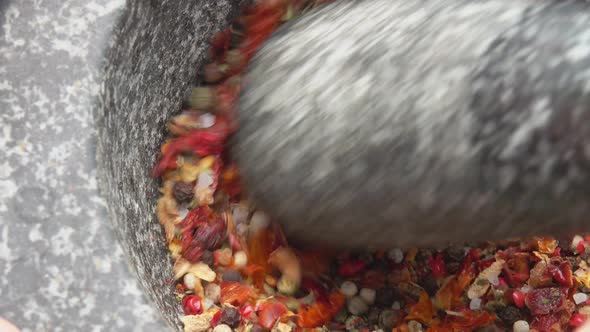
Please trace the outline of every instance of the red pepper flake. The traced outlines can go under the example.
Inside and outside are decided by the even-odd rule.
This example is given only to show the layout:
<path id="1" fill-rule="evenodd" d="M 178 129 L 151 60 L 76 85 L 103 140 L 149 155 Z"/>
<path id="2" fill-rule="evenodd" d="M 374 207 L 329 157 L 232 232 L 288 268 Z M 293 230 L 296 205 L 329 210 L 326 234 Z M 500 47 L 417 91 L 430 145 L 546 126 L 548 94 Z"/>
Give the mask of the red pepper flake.
<path id="1" fill-rule="evenodd" d="M 559 266 L 549 265 L 548 270 L 551 274 L 554 280 L 561 286 L 569 288 L 573 287 L 573 277 L 570 263 L 567 261 L 563 261 L 565 262 L 561 262 Z"/>
<path id="2" fill-rule="evenodd" d="M 428 266 L 430 267 L 433 277 L 437 278 L 441 278 L 447 275 L 445 264 L 442 253 L 439 253 L 434 256 L 430 256 L 428 259 Z"/>
<path id="3" fill-rule="evenodd" d="M 339 266 L 338 273 L 341 277 L 349 277 L 354 276 L 359 274 L 366 268 L 366 264 L 364 261 L 360 260 L 351 260 L 346 262 Z"/>
<path id="4" fill-rule="evenodd" d="M 268 302 L 264 303 L 260 306 L 259 317 L 259 322 L 264 328 L 271 329 L 279 318 L 284 315 L 287 311 L 286 307 L 283 303 L 277 302 Z"/>
<path id="5" fill-rule="evenodd" d="M 430 299 L 430 298 L 426 292 L 422 292 L 419 299 L 417 303 L 410 307 L 409 312 L 405 319 L 408 320 L 415 320 L 420 322 L 424 324 L 430 325 L 436 317 L 436 311 Z"/>
<path id="6" fill-rule="evenodd" d="M 212 318 L 210 327 L 216 327 L 218 325 L 221 318 L 221 316 L 222 310 L 218 310 L 214 315 Z"/>
<path id="7" fill-rule="evenodd" d="M 240 313 L 241 315 L 244 319 L 248 319 L 252 314 L 255 311 L 253 306 L 251 305 L 245 305 L 240 309 Z"/>
<path id="8" fill-rule="evenodd" d="M 252 290 L 249 286 L 240 284 L 239 282 L 227 282 L 223 281 L 220 286 L 221 289 L 220 300 L 221 303 L 228 303 L 235 306 L 239 306 L 245 303 L 254 295 Z"/>
<path id="9" fill-rule="evenodd" d="M 580 241 L 576 247 L 577 252 L 581 254 L 586 252 L 589 248 L 590 250 L 590 240 L 582 240 L 584 241 Z"/>
<path id="10" fill-rule="evenodd" d="M 304 328 L 311 328 L 318 327 L 329 322 L 338 312 L 343 307 L 345 300 L 345 296 L 338 292 L 334 292 L 327 297 L 327 301 L 317 301 L 313 304 L 308 306 L 304 306 L 299 310 L 297 322 L 298 326 Z"/>
<path id="11" fill-rule="evenodd" d="M 518 290 L 513 290 L 511 293 L 511 298 L 514 303 L 517 307 L 522 308 L 525 306 L 525 299 L 526 297 L 524 293 Z"/>
<path id="12" fill-rule="evenodd" d="M 583 325 L 587 320 L 588 317 L 585 315 L 577 313 L 576 313 L 572 315 L 569 321 L 569 325 L 573 327 L 579 327 Z"/>
<path id="13" fill-rule="evenodd" d="M 216 122 L 211 128 L 194 130 L 183 136 L 174 139 L 169 142 L 160 160 L 152 172 L 152 177 L 160 177 L 164 172 L 177 168 L 176 158 L 179 154 L 189 152 L 202 157 L 210 155 L 220 155 L 224 148 L 224 144 L 226 139 L 230 133 L 230 129 L 227 121 L 222 117 L 217 117 Z"/>

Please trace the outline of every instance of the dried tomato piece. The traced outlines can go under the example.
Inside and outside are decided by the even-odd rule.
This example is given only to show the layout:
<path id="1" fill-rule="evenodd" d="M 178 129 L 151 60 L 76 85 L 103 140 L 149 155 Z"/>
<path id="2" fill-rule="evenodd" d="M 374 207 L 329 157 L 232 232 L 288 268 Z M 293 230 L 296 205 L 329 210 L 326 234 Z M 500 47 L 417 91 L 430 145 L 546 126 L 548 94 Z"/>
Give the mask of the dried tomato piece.
<path id="1" fill-rule="evenodd" d="M 272 328 L 277 320 L 287 312 L 287 308 L 283 303 L 277 302 L 268 302 L 264 303 L 260 306 L 259 317 L 259 323 L 264 327 L 268 329 Z"/>
<path id="2" fill-rule="evenodd" d="M 215 216 L 214 212 L 209 207 L 205 206 L 192 209 L 180 225 L 182 230 L 182 238 L 181 242 L 182 248 L 182 256 L 191 262 L 198 262 L 206 250 L 213 250 L 220 246 L 227 236 L 226 225 L 224 220 Z"/>
<path id="3" fill-rule="evenodd" d="M 557 288 L 553 287 L 551 288 L 535 289 L 528 293 L 525 300 L 526 305 L 529 309 L 533 315 L 546 315 L 556 311 L 557 309 L 561 307 L 568 294 L 568 289 L 562 288 Z"/>
<path id="4" fill-rule="evenodd" d="M 228 303 L 234 306 L 240 306 L 246 303 L 254 294 L 253 290 L 249 286 L 243 285 L 238 282 L 227 282 L 223 281 L 220 286 L 221 287 L 220 300 L 221 303 Z"/>
<path id="5" fill-rule="evenodd" d="M 548 271 L 555 281 L 562 286 L 570 288 L 573 287 L 573 276 L 572 272 L 571 265 L 568 261 L 562 261 L 558 266 L 552 265 L 548 265 Z"/>

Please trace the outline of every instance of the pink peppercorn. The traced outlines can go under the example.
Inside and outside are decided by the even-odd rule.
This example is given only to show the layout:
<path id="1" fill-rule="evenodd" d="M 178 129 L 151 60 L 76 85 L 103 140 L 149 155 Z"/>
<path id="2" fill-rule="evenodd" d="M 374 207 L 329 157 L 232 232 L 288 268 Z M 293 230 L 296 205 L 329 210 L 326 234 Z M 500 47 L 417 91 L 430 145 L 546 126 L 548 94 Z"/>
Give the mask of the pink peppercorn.
<path id="1" fill-rule="evenodd" d="M 522 292 L 518 290 L 513 290 L 511 296 L 514 303 L 517 307 L 522 308 L 525 306 L 525 294 Z"/>
<path id="2" fill-rule="evenodd" d="M 587 318 L 588 317 L 584 315 L 579 313 L 574 313 L 571 317 L 569 321 L 569 325 L 573 327 L 578 327 L 582 325 L 586 322 Z"/>
<path id="3" fill-rule="evenodd" d="M 203 311 L 202 301 L 201 301 L 200 297 L 199 297 L 195 295 L 186 295 L 182 300 L 182 304 L 184 313 L 187 315 L 197 315 L 202 313 Z"/>

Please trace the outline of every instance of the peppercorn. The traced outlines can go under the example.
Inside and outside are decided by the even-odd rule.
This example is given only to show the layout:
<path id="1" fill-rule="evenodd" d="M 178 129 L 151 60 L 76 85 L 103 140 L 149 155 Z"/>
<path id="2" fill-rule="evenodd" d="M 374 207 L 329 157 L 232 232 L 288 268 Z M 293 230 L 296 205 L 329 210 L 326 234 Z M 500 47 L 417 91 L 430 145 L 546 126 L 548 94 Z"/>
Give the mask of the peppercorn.
<path id="1" fill-rule="evenodd" d="M 213 264 L 214 258 L 213 254 L 211 251 L 207 250 L 205 250 L 202 255 L 201 257 L 201 261 L 206 264 L 209 265 Z"/>
<path id="2" fill-rule="evenodd" d="M 371 308 L 367 316 L 367 320 L 370 325 L 378 325 L 379 321 L 380 310 L 376 308 Z"/>
<path id="3" fill-rule="evenodd" d="M 465 256 L 465 252 L 463 247 L 459 246 L 451 246 L 446 250 L 445 255 L 450 261 L 459 262 L 461 262 Z"/>
<path id="4" fill-rule="evenodd" d="M 397 322 L 400 316 L 400 312 L 398 311 L 391 310 L 387 309 L 388 310 L 383 310 L 379 315 L 379 326 L 383 329 L 390 332 Z"/>
<path id="5" fill-rule="evenodd" d="M 461 263 L 453 261 L 446 263 L 446 269 L 449 274 L 455 274 L 459 271 L 461 267 Z"/>
<path id="6" fill-rule="evenodd" d="M 396 292 L 393 288 L 389 287 L 383 287 L 376 292 L 375 305 L 380 308 L 387 308 L 391 307 L 391 306 L 395 300 L 396 296 Z"/>
<path id="7" fill-rule="evenodd" d="M 192 200 L 194 196 L 194 186 L 192 183 L 182 182 L 176 182 L 173 186 L 173 195 L 177 202 L 182 203 L 188 202 Z"/>
<path id="8" fill-rule="evenodd" d="M 250 332 L 263 332 L 265 331 L 264 327 L 260 326 L 262 325 L 255 324 L 251 327 Z"/>
<path id="9" fill-rule="evenodd" d="M 235 328 L 239 325 L 241 318 L 240 311 L 233 307 L 224 307 L 221 312 L 220 321 L 220 323 L 225 324 L 233 328 Z"/>
<path id="10" fill-rule="evenodd" d="M 509 305 L 504 308 L 497 313 L 498 317 L 508 326 L 512 326 L 516 321 L 521 320 L 525 317 L 524 316 L 520 310 L 515 306 Z"/>
<path id="11" fill-rule="evenodd" d="M 436 293 L 439 287 L 437 283 L 437 282 L 432 275 L 429 274 L 422 278 L 420 282 L 420 284 L 426 291 L 430 296 L 434 296 Z"/>
<path id="12" fill-rule="evenodd" d="M 223 281 L 232 282 L 240 282 L 244 279 L 243 278 L 240 272 L 235 270 L 228 270 L 222 273 L 222 279 Z"/>

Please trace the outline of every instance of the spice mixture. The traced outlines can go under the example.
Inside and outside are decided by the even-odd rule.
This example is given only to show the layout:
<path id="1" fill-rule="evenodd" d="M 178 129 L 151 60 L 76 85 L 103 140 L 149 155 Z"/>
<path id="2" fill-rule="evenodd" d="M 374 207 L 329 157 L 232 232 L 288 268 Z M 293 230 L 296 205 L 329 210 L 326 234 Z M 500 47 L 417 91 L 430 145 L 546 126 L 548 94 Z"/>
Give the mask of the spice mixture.
<path id="1" fill-rule="evenodd" d="M 209 331 L 413 331 L 567 331 L 583 324 L 590 313 L 590 237 L 576 236 L 571 242 L 542 238 L 501 243 L 453 246 L 440 250 L 421 249 L 333 253 L 322 251 L 299 250 L 289 246 L 277 223 L 248 201 L 241 189 L 238 168 L 225 156 L 225 141 L 236 128 L 234 105 L 240 89 L 242 71 L 258 47 L 282 23 L 325 1 L 299 0 L 262 0 L 247 8 L 231 27 L 215 35 L 211 43 L 210 63 L 205 66 L 202 74 L 205 84 L 194 88 L 184 110 L 167 125 L 171 136 L 161 148 L 162 155 L 152 174 L 163 182 L 157 209 L 158 217 L 165 230 L 167 244 L 174 263 L 175 291 L 185 313 L 182 319 L 186 332 Z"/>

